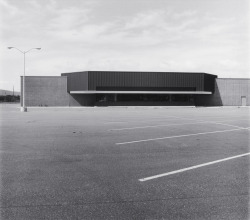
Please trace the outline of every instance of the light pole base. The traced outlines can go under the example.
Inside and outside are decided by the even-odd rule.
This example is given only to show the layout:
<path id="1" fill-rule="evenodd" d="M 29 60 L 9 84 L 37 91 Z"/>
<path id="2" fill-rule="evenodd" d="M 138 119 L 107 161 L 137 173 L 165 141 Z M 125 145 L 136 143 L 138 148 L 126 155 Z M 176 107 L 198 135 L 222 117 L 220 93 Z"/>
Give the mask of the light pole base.
<path id="1" fill-rule="evenodd" d="M 21 112 L 27 112 L 27 107 L 21 107 Z"/>

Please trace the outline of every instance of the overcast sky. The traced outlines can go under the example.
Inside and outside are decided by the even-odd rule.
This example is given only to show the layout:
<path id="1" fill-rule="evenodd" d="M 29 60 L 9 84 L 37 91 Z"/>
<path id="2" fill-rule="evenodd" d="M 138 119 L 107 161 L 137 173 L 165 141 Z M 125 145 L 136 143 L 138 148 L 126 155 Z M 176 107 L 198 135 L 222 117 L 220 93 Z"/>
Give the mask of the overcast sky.
<path id="1" fill-rule="evenodd" d="M 33 50 L 26 54 L 26 75 L 38 75 L 58 76 L 63 72 L 69 72 L 91 70 L 149 71 L 162 71 L 205 72 L 218 75 L 218 77 L 250 77 L 249 50 L 249 0 L 0 0 L 1 14 L 1 46 L 0 51 L 1 73 L 0 89 L 12 90 L 13 85 L 16 90 L 20 90 L 20 77 L 23 73 L 23 54 L 13 49 L 8 51 L 7 46 L 13 46 L 23 50 L 41 46 L 42 50 Z"/>

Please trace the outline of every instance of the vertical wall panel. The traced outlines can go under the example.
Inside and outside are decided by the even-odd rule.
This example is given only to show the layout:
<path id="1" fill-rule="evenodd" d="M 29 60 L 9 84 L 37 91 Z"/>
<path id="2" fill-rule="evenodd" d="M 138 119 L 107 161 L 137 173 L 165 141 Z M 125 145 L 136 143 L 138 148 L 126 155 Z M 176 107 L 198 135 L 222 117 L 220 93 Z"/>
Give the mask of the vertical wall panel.
<path id="1" fill-rule="evenodd" d="M 96 90 L 97 87 L 157 87 L 195 87 L 197 91 L 212 91 L 214 87 L 214 81 L 216 76 L 208 74 L 202 73 L 192 73 L 158 72 L 122 72 L 88 71 L 88 90 Z M 210 83 L 206 84 L 205 80 L 208 80 Z"/>
<path id="2" fill-rule="evenodd" d="M 68 77 L 67 86 L 68 91 L 81 91 L 88 90 L 88 72 L 74 72 L 72 73 L 64 73 L 60 74 L 63 76 L 67 76 Z"/>

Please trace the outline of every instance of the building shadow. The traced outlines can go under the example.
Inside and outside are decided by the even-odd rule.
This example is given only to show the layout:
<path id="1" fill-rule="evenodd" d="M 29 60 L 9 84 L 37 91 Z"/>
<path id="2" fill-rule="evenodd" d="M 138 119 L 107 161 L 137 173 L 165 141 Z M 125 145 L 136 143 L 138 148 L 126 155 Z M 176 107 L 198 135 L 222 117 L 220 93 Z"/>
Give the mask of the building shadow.
<path id="1" fill-rule="evenodd" d="M 215 85 L 213 94 L 209 95 L 196 95 L 195 98 L 195 106 L 223 106 L 223 104 L 219 88 L 216 79 L 215 81 Z"/>

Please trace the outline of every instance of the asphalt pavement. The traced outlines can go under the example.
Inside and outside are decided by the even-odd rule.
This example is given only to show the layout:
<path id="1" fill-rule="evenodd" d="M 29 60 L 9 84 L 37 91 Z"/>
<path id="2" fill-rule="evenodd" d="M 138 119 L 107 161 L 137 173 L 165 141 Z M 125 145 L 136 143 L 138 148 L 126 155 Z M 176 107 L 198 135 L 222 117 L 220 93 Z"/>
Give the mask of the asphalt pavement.
<path id="1" fill-rule="evenodd" d="M 250 121 L 249 108 L 196 108 L 144 107 L 62 108 L 29 108 L 27 113 L 20 112 L 17 105 L 6 105 L 2 104 L 1 111 L 1 219 L 101 219 L 209 219 L 246 220 L 250 218 L 249 200 L 250 176 L 250 157 L 247 155 L 174 174 L 157 178 L 143 182 L 138 181 L 143 178 L 170 172 L 250 152 L 249 145 L 249 127 Z"/>

